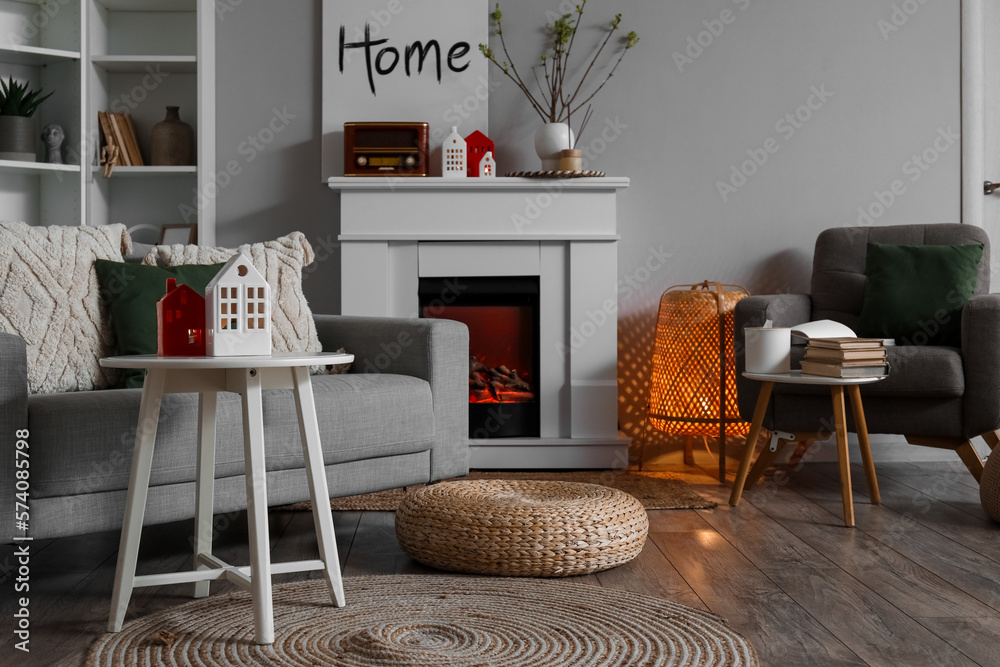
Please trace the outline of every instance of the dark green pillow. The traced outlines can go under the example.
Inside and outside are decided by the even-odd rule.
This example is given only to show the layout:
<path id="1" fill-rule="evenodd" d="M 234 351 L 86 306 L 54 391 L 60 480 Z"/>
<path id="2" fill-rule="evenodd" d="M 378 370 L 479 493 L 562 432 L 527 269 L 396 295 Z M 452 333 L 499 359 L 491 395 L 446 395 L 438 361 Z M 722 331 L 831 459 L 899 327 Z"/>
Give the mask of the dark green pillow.
<path id="1" fill-rule="evenodd" d="M 961 310 L 974 293 L 978 274 L 978 266 L 983 253 L 983 245 L 896 245 L 868 243 L 865 270 L 867 281 L 857 334 L 867 337 L 893 338 L 901 345 L 945 345 L 959 347 L 961 343 Z"/>
<path id="2" fill-rule="evenodd" d="M 95 267 L 101 290 L 101 300 L 109 306 L 113 328 L 117 337 L 118 355 L 157 354 L 157 326 L 156 303 L 164 296 L 167 278 L 175 278 L 178 284 L 186 284 L 204 296 L 206 286 L 225 264 L 199 265 L 184 265 L 172 267 L 150 266 L 101 260 L 95 260 Z M 129 388 L 141 388 L 144 380 L 144 371 L 140 369 L 124 371 L 125 386 Z"/>

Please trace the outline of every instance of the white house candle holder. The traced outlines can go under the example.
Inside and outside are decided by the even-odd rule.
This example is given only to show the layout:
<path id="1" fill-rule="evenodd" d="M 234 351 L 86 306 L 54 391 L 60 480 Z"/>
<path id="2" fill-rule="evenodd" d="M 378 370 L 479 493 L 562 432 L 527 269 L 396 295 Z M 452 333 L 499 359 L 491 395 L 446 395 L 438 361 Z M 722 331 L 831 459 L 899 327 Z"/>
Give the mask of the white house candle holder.
<path id="1" fill-rule="evenodd" d="M 442 145 L 442 176 L 449 178 L 467 178 L 467 143 L 458 133 L 457 126 L 452 126 L 450 135 L 444 141 Z"/>
<path id="2" fill-rule="evenodd" d="M 479 166 L 479 177 L 484 178 L 496 178 L 496 163 L 491 152 L 487 152 L 480 161 Z"/>
<path id="3" fill-rule="evenodd" d="M 232 257 L 207 286 L 205 291 L 206 311 L 206 355 L 211 356 L 271 355 L 271 310 L 269 286 L 264 278 L 241 252 Z"/>

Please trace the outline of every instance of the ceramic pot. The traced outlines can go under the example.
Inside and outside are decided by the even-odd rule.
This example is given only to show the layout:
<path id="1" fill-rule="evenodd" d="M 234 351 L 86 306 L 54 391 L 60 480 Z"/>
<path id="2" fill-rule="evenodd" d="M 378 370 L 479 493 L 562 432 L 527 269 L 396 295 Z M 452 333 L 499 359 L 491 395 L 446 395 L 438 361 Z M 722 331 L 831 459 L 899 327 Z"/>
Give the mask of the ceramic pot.
<path id="1" fill-rule="evenodd" d="M 184 166 L 194 164 L 193 159 L 194 132 L 191 126 L 179 119 L 179 106 L 168 106 L 166 116 L 164 120 L 154 125 L 151 132 L 151 164 L 155 166 Z"/>
<path id="2" fill-rule="evenodd" d="M 559 170 L 564 171 L 582 171 L 582 151 L 579 149 L 565 149 L 560 152 Z"/>
<path id="3" fill-rule="evenodd" d="M 35 119 L 31 117 L 0 115 L 0 159 L 27 161 L 36 161 L 36 140 Z"/>
<path id="4" fill-rule="evenodd" d="M 534 140 L 535 150 L 542 163 L 541 170 L 559 170 L 560 154 L 562 150 L 571 148 L 573 144 L 573 132 L 566 123 L 546 123 L 536 131 Z"/>

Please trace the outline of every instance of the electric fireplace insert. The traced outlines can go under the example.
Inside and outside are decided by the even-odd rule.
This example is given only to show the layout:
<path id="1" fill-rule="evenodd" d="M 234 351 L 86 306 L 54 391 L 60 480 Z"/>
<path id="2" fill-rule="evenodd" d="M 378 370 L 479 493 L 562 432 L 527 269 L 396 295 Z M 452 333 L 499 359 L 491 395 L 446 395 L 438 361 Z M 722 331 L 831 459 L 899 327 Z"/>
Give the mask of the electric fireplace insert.
<path id="1" fill-rule="evenodd" d="M 540 436 L 538 394 L 539 358 L 539 276 L 485 277 L 421 278 L 419 284 L 420 317 L 457 320 L 468 326 L 470 339 L 469 384 L 469 438 L 536 437 Z"/>

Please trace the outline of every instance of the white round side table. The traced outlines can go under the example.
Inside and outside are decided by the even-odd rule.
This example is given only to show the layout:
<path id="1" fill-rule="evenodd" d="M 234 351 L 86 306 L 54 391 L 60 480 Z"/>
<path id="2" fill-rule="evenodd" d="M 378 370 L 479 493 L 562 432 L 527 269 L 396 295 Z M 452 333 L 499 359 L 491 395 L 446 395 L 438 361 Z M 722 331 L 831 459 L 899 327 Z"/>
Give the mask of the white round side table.
<path id="1" fill-rule="evenodd" d="M 734 507 L 738 505 L 747 480 L 751 462 L 774 384 L 781 383 L 830 386 L 832 399 L 843 501 L 845 527 L 854 527 L 854 517 L 844 394 L 845 387 L 849 395 L 871 502 L 876 505 L 881 503 L 861 399 L 859 385 L 882 381 L 887 376 L 838 378 L 804 374 L 799 369 L 787 373 L 754 373 L 744 372 L 742 376 L 762 383 L 746 442 L 746 448 L 731 493 L 729 504 Z M 761 474 L 766 466 L 777 453 L 764 449 L 754 470 L 754 479 Z"/>
<path id="2" fill-rule="evenodd" d="M 143 387 L 108 628 L 109 632 L 120 632 L 133 588 L 190 582 L 195 584 L 195 597 L 207 597 L 211 580 L 225 579 L 249 591 L 253 599 L 256 643 L 271 644 L 274 640 L 271 574 L 323 570 L 334 606 L 341 607 L 345 602 L 309 369 L 313 365 L 351 363 L 354 355 L 333 353 L 276 353 L 269 356 L 187 357 L 162 357 L 155 355 L 131 355 L 100 359 L 101 367 L 148 370 Z M 192 392 L 199 393 L 198 455 L 196 477 L 194 555 L 195 571 L 137 576 L 135 572 L 161 401 L 164 394 Z M 271 565 L 269 549 L 265 459 L 261 390 L 293 388 L 321 560 L 287 562 Z M 250 549 L 250 567 L 233 566 L 212 555 L 212 543 L 216 417 L 217 394 L 221 390 L 242 395 L 245 469 Z"/>

